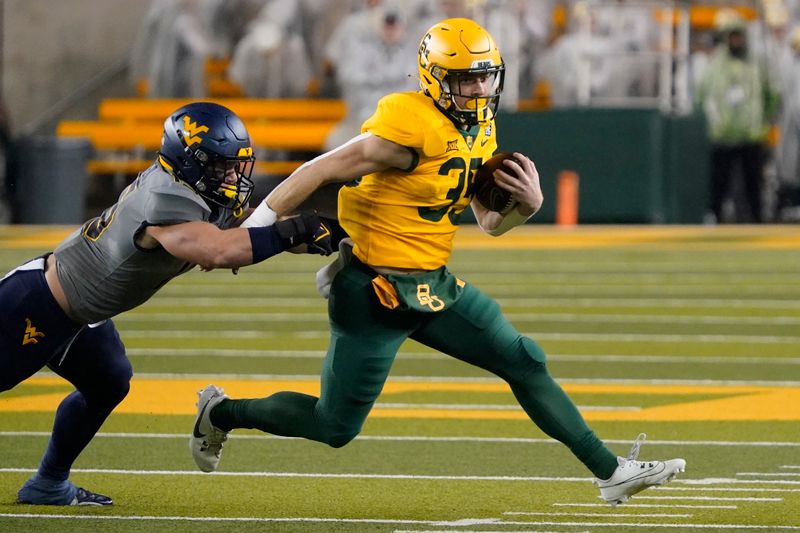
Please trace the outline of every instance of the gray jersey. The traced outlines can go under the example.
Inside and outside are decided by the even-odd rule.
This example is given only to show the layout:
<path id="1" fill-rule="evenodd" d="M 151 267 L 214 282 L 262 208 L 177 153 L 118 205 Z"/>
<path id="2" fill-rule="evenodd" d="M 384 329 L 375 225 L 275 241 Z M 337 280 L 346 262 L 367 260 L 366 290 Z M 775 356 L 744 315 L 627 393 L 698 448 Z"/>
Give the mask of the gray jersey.
<path id="1" fill-rule="evenodd" d="M 117 203 L 105 210 L 102 215 L 87 222 L 58 246 L 54 252 L 58 261 L 58 275 L 75 319 L 82 323 L 92 323 L 106 319 L 142 304 L 171 279 L 189 270 L 194 266 L 171 255 L 162 248 L 144 249 L 137 246 L 136 239 L 148 225 L 167 225 L 192 221 L 210 221 L 222 229 L 232 226 L 236 220 L 229 209 L 215 208 L 213 212 L 205 202 L 194 190 L 165 171 L 157 163 L 140 174 L 138 178 L 121 193 Z"/>

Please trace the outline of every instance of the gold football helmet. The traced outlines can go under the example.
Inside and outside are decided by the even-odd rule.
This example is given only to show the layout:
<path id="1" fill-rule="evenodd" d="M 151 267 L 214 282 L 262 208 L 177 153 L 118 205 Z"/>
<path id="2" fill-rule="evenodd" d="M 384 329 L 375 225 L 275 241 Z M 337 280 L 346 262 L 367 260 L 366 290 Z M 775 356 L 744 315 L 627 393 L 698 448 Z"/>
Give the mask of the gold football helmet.
<path id="1" fill-rule="evenodd" d="M 420 86 L 424 93 L 430 96 L 441 110 L 458 124 L 473 125 L 492 119 L 496 110 L 503 87 L 505 67 L 499 51 L 490 33 L 471 19 L 454 18 L 442 21 L 431 27 L 421 41 L 418 51 Z M 488 84 L 490 89 L 488 95 L 476 96 L 462 92 L 462 86 L 477 78 Z M 469 98 L 463 107 L 457 104 L 455 96 Z"/>

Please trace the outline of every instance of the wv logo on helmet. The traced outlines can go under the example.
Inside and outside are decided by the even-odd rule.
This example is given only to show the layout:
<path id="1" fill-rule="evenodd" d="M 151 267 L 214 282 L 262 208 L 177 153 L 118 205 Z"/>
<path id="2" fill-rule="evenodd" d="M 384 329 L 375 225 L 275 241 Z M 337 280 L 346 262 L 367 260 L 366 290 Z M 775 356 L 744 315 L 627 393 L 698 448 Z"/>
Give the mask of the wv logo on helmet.
<path id="1" fill-rule="evenodd" d="M 209 130 L 208 126 L 202 125 L 198 126 L 197 122 L 192 122 L 189 116 L 185 115 L 183 118 L 184 123 L 185 137 L 187 146 L 191 146 L 202 141 L 202 139 L 198 134 L 208 132 Z"/>

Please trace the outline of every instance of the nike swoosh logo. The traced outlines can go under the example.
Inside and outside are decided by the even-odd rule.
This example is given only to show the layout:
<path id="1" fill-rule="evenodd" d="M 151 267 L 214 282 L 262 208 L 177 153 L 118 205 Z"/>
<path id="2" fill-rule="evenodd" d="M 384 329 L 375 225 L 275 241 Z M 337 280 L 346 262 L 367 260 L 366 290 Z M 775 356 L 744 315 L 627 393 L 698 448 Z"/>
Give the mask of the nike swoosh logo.
<path id="1" fill-rule="evenodd" d="M 480 145 L 481 147 L 485 146 L 485 145 L 489 140 L 489 138 L 488 137 L 481 140 Z"/>
<path id="2" fill-rule="evenodd" d="M 207 407 L 208 407 L 208 401 L 203 407 L 197 417 L 196 422 L 193 429 L 193 436 L 196 438 L 204 438 L 206 435 L 199 432 L 199 424 Z"/>

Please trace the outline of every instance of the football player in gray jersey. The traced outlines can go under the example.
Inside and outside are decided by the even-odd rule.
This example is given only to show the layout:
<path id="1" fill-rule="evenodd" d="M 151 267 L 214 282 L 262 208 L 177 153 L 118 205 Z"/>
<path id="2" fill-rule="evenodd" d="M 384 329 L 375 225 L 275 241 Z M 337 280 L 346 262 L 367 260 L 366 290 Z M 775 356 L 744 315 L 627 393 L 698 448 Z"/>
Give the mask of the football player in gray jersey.
<path id="1" fill-rule="evenodd" d="M 182 107 L 165 120 L 161 147 L 156 161 L 120 194 L 118 201 L 99 216 L 88 221 L 56 247 L 55 251 L 21 265 L 0 280 L 0 392 L 9 390 L 46 366 L 76 386 L 57 408 L 52 434 L 37 472 L 18 490 L 19 503 L 59 505 L 111 505 L 112 498 L 75 486 L 69 479 L 70 467 L 112 411 L 127 395 L 133 371 L 111 317 L 144 303 L 168 281 L 198 265 L 206 269 L 231 268 L 257 263 L 290 248 L 326 255 L 331 252 L 330 229 L 314 214 L 303 214 L 262 227 L 237 227 L 250 211 L 247 204 L 254 185 L 250 178 L 254 163 L 253 151 L 245 125 L 234 113 L 218 104 L 199 102 Z"/>

